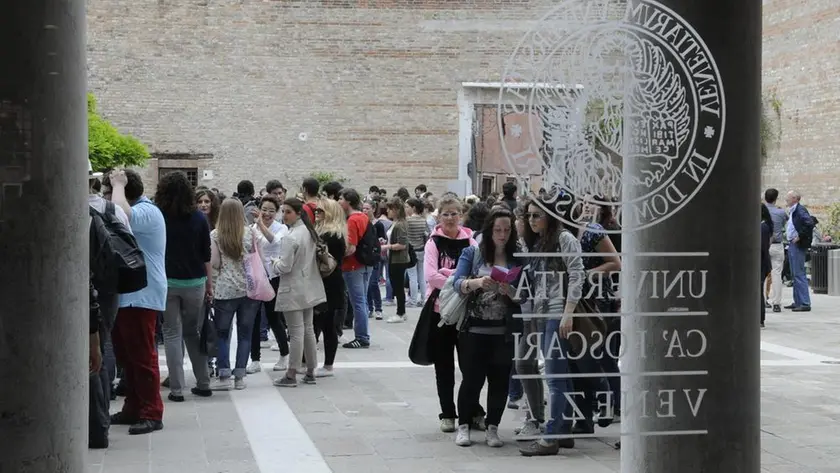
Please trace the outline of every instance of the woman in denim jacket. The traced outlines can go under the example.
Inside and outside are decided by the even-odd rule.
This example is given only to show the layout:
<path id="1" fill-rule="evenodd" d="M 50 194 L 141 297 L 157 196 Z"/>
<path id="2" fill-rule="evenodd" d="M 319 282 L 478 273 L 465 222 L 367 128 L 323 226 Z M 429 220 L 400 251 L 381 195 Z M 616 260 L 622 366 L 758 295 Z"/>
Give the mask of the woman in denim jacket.
<path id="1" fill-rule="evenodd" d="M 519 304 L 513 301 L 516 285 L 498 282 L 490 277 L 494 267 L 510 269 L 518 265 L 515 256 L 518 239 L 514 223 L 515 216 L 508 209 L 499 209 L 489 213 L 481 232 L 485 236 L 479 246 L 465 248 L 461 254 L 455 271 L 453 287 L 460 293 L 469 297 L 466 318 L 459 334 L 460 360 L 463 377 L 458 395 L 459 424 L 455 441 L 458 446 L 471 446 L 470 427 L 485 379 L 488 383 L 486 429 L 486 444 L 491 447 L 501 447 L 503 443 L 498 436 L 498 427 L 507 402 L 509 378 L 513 361 L 514 349 L 513 334 L 518 332 L 513 314 L 519 312 Z"/>

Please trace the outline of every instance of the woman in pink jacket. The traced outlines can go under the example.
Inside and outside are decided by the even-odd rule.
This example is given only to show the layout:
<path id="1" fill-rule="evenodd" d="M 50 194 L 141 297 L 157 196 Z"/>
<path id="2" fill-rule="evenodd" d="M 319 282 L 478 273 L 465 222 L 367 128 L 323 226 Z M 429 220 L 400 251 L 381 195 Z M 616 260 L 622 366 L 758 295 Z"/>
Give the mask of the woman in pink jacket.
<path id="1" fill-rule="evenodd" d="M 446 280 L 454 273 L 462 250 L 469 246 L 477 246 L 472 236 L 473 231 L 460 225 L 462 202 L 454 197 L 443 197 L 438 204 L 438 224 L 426 244 L 424 250 L 424 272 L 426 283 L 426 298 L 428 299 L 433 292 L 442 288 Z M 437 326 L 440 319 L 439 304 L 435 299 L 435 312 L 433 318 L 433 331 L 430 337 L 434 341 L 429 345 L 435 347 L 434 362 L 437 391 L 441 407 L 440 426 L 442 432 L 455 432 L 457 415 L 454 399 L 455 377 L 455 365 L 453 351 L 458 351 L 458 332 L 454 325 Z M 471 429 L 485 431 L 484 410 L 480 405 L 473 411 L 477 413 Z"/>

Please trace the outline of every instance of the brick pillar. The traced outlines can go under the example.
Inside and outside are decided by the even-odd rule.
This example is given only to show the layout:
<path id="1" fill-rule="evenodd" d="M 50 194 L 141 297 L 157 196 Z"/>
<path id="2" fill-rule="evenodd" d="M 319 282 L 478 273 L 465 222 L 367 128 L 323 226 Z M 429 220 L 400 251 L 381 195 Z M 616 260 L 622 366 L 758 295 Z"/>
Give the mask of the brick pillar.
<path id="1" fill-rule="evenodd" d="M 85 0 L 1 0 L 0 5 L 0 109 L 0 179 L 3 188 L 0 218 L 0 441 L 0 472 L 86 472 L 88 388 L 88 286 L 87 145 L 85 37 Z"/>

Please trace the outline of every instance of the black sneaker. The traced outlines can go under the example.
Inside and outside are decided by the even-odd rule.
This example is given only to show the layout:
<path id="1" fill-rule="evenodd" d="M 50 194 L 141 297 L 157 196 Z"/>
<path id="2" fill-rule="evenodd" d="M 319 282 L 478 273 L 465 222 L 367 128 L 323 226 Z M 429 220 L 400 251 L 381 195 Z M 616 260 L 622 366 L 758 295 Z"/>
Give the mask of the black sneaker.
<path id="1" fill-rule="evenodd" d="M 124 397 L 126 396 L 126 385 L 125 380 L 121 378 L 120 380 L 113 389 L 112 392 L 113 392 L 115 396 Z"/>
<path id="2" fill-rule="evenodd" d="M 579 421 L 575 423 L 575 424 L 572 430 L 572 434 L 594 434 L 594 425 L 588 421 Z"/>
<path id="3" fill-rule="evenodd" d="M 811 307 L 810 306 L 806 306 L 802 305 L 804 306 L 799 306 L 792 309 L 793 312 L 809 312 L 811 311 Z"/>
<path id="4" fill-rule="evenodd" d="M 110 425 L 132 425 L 138 422 L 138 418 L 130 418 L 122 412 L 118 412 L 110 416 Z"/>
<path id="5" fill-rule="evenodd" d="M 185 400 L 184 396 L 182 395 L 176 395 L 170 392 L 168 396 L 168 399 L 173 402 L 184 402 Z"/>
<path id="6" fill-rule="evenodd" d="M 798 307 L 794 304 L 791 304 L 783 307 L 786 309 L 788 309 L 788 310 L 797 308 Z"/>
<path id="7" fill-rule="evenodd" d="M 161 386 L 165 388 L 170 388 L 170 379 L 168 376 L 161 382 Z"/>
<path id="8" fill-rule="evenodd" d="M 130 426 L 128 431 L 129 435 L 139 435 L 146 434 L 163 429 L 163 425 L 162 421 L 158 421 L 143 419 Z"/>
<path id="9" fill-rule="evenodd" d="M 611 426 L 614 421 L 614 416 L 610 415 L 609 415 L 601 417 L 600 415 L 597 420 L 597 425 L 601 428 L 605 428 Z M 612 414 L 612 410 L 610 410 L 610 414 Z"/>
<path id="10" fill-rule="evenodd" d="M 191 391 L 192 394 L 200 397 L 210 397 L 213 395 L 213 391 L 209 389 L 201 389 L 197 387 L 193 387 Z"/>
<path id="11" fill-rule="evenodd" d="M 769 302 L 765 301 L 765 308 L 771 308 L 771 304 Z"/>
<path id="12" fill-rule="evenodd" d="M 368 342 L 361 341 L 357 339 L 355 339 L 352 341 L 344 344 L 342 348 L 351 349 L 366 349 L 370 347 L 370 343 Z"/>
<path id="13" fill-rule="evenodd" d="M 778 304 L 774 305 L 773 304 L 772 310 L 774 313 L 778 313 L 781 312 L 781 306 Z"/>

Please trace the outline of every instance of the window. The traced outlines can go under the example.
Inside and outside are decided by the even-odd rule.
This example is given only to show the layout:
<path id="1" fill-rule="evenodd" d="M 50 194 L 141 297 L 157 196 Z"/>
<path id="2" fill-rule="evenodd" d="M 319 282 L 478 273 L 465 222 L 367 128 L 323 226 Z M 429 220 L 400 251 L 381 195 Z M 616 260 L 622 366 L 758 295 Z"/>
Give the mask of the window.
<path id="1" fill-rule="evenodd" d="M 158 180 L 159 179 L 172 172 L 180 172 L 184 173 L 189 181 L 193 187 L 196 187 L 198 182 L 198 168 L 159 168 Z"/>

